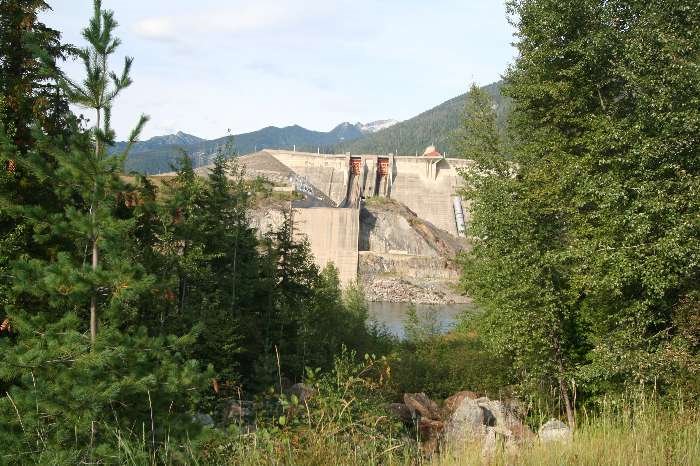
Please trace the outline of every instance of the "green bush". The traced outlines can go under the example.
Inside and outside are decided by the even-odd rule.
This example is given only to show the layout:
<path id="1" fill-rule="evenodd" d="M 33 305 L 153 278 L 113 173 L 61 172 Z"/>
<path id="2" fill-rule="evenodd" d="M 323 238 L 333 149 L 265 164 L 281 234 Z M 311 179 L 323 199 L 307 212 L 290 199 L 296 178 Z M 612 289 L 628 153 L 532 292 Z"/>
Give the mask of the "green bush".
<path id="1" fill-rule="evenodd" d="M 77 464 L 83 462 L 112 462 L 120 457 L 120 440 L 113 432 L 147 432 L 149 448 L 154 450 L 171 438 L 185 438 L 198 430 L 187 413 L 193 409 L 209 374 L 200 370 L 196 362 L 186 360 L 182 355 L 182 349 L 191 343 L 189 337 L 149 338 L 142 328 L 129 334 L 107 327 L 103 328 L 93 349 L 87 336 L 78 330 L 83 322 L 73 314 L 68 314 L 55 323 L 47 324 L 39 317 L 15 320 L 17 340 L 0 339 L 0 351 L 3 355 L 0 380 L 13 381 L 0 400 L 0 441 L 3 445 L 3 458 L 17 464 Z"/>

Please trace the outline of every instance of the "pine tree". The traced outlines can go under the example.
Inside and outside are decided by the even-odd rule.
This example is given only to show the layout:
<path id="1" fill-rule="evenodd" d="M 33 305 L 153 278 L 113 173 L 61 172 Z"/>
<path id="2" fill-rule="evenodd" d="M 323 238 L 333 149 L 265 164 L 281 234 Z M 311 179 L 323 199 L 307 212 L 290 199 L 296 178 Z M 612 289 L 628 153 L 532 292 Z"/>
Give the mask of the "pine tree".
<path id="1" fill-rule="evenodd" d="M 33 177 L 25 162 L 28 157 L 39 157 L 52 164 L 50 153 L 29 154 L 37 149 L 34 131 L 39 131 L 58 145 L 63 145 L 73 123 L 73 118 L 68 108 L 68 103 L 59 87 L 57 63 L 70 53 L 70 47 L 61 43 L 59 32 L 49 28 L 38 20 L 39 14 L 49 8 L 45 2 L 34 0 L 5 0 L 0 3 L 0 307 L 12 301 L 9 265 L 20 252 L 42 257 L 50 253 L 50 248 L 32 241 L 30 228 L 13 205 L 22 204 L 57 204 L 50 188 Z"/>
<path id="2" fill-rule="evenodd" d="M 84 198 L 89 200 L 89 223 L 85 232 L 89 237 L 93 272 L 97 272 L 100 260 L 100 244 L 102 240 L 104 224 L 110 216 L 108 201 L 112 189 L 120 187 L 114 183 L 118 178 L 114 174 L 122 171 L 119 162 L 123 163 L 130 146 L 137 138 L 148 117 L 142 116 L 129 138 L 129 144 L 122 157 L 112 158 L 107 155 L 106 146 L 114 143 L 114 133 L 110 126 L 111 109 L 114 101 L 121 91 L 131 85 L 132 81 L 129 75 L 133 61 L 132 57 L 127 57 L 120 77 L 108 69 L 109 58 L 122 42 L 112 34 L 118 25 L 112 11 L 102 9 L 101 0 L 94 0 L 94 13 L 89 25 L 81 33 L 89 45 L 77 52 L 84 64 L 86 75 L 84 80 L 80 85 L 64 77 L 63 86 L 71 102 L 95 111 L 96 122 L 94 128 L 94 157 L 90 160 L 84 160 L 74 166 L 77 175 L 86 178 L 86 185 L 91 187 L 91 191 L 82 193 Z M 96 338 L 98 325 L 97 306 L 97 291 L 90 297 L 90 331 L 93 344 Z"/>
<path id="3" fill-rule="evenodd" d="M 52 200 L 27 204 L 3 195 L 3 203 L 25 220 L 34 243 L 47 249 L 47 254 L 24 253 L 10 262 L 12 300 L 6 307 L 12 326 L 13 338 L 0 337 L 0 381 L 5 394 L 0 400 L 0 436 L 8 455 L 32 454 L 23 457 L 29 463 L 57 463 L 103 462 L 118 455 L 121 435 L 132 435 L 135 426 L 151 425 L 149 448 L 155 450 L 166 436 L 191 429 L 191 412 L 207 375 L 188 356 L 194 338 L 191 332 L 153 336 L 146 327 L 133 324 L 148 310 L 138 307 L 152 291 L 156 280 L 140 262 L 133 243 L 135 223 L 129 198 L 132 188 L 125 185 L 120 176 L 124 157 L 107 157 L 105 147 L 113 138 L 107 111 L 103 111 L 107 121 L 89 133 L 74 126 L 61 145 L 34 126 L 34 143 L 21 162 L 30 176 L 51 189 Z M 97 335 L 87 323 L 90 313 L 85 303 L 93 300 L 95 310 L 100 309 L 101 332 Z M 88 252 L 96 241 L 102 254 L 97 268 L 87 264 Z M 103 20 L 112 17 L 98 8 Z"/>

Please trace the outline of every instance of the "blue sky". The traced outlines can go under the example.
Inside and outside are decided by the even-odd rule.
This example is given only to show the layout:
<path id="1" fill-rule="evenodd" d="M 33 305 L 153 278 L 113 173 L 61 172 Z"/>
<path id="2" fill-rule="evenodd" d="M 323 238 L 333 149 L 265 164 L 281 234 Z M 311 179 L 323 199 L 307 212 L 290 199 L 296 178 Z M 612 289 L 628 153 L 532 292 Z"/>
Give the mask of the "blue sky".
<path id="1" fill-rule="evenodd" d="M 125 55 L 134 56 L 133 84 L 115 104 L 113 125 L 122 139 L 142 112 L 152 117 L 142 137 L 173 133 L 179 130 L 206 138 L 251 131 L 270 125 L 281 126 L 296 124 L 312 129 L 326 131 L 343 121 L 364 122 L 386 118 L 407 119 L 467 90 L 470 83 L 487 84 L 498 79 L 514 58 L 513 37 L 502 0 L 177 0 L 103 0 L 104 6 L 114 10 L 120 25 L 117 33 L 124 41 L 117 54 L 118 66 Z M 45 23 L 62 31 L 66 42 L 83 45 L 80 33 L 92 12 L 91 0 L 49 0 L 53 10 L 44 16 Z M 76 63 L 64 67 L 74 77 L 81 70 Z"/>

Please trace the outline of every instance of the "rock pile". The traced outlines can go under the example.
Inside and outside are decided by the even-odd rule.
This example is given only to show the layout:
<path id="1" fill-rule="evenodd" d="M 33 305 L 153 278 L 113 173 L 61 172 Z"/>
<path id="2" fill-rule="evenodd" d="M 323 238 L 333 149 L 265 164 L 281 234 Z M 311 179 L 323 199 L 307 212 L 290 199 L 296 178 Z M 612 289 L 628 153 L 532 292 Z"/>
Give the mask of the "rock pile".
<path id="1" fill-rule="evenodd" d="M 523 421 L 523 414 L 517 401 L 502 401 L 481 397 L 470 391 L 464 391 L 447 398 L 441 408 L 423 393 L 405 393 L 403 399 L 403 403 L 393 403 L 386 408 L 391 415 L 407 424 L 414 425 L 420 434 L 421 446 L 425 455 L 429 456 L 441 449 L 456 450 L 468 443 L 478 443 L 481 447 L 482 455 L 489 457 L 494 454 L 499 443 L 509 451 L 515 452 L 523 443 L 534 441 L 537 437 Z M 551 420 L 542 426 L 539 432 L 539 440 L 543 442 L 568 440 L 571 436 L 571 429 L 561 421 Z"/>
<path id="2" fill-rule="evenodd" d="M 378 302 L 410 303 L 423 304 L 451 304 L 469 302 L 465 297 L 459 295 L 449 290 L 442 284 L 435 284 L 427 281 L 423 281 L 420 286 L 403 279 L 392 277 L 367 277 L 363 282 L 363 288 L 369 301 Z"/>

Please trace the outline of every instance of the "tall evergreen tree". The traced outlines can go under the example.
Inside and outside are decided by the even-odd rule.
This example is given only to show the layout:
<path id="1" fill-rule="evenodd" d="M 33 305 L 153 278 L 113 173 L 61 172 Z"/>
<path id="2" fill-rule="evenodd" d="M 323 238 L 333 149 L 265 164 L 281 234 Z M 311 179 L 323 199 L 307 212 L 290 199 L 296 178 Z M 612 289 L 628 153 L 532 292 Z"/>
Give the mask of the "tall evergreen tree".
<path id="1" fill-rule="evenodd" d="M 121 91 L 131 85 L 132 81 L 129 75 L 133 61 L 132 57 L 126 57 L 123 70 L 120 76 L 109 70 L 109 60 L 122 41 L 112 35 L 118 25 L 111 10 L 103 10 L 101 0 L 94 0 L 94 13 L 87 28 L 83 30 L 82 35 L 89 45 L 77 52 L 85 66 L 85 77 L 81 85 L 64 77 L 63 86 L 71 102 L 95 111 L 96 122 L 94 128 L 94 158 L 74 166 L 81 171 L 80 175 L 88 178 L 86 185 L 91 187 L 90 192 L 82 193 L 85 199 L 89 199 L 89 222 L 86 233 L 90 240 L 92 271 L 97 272 L 100 260 L 100 244 L 102 240 L 104 224 L 110 216 L 110 206 L 106 204 L 114 186 L 109 186 L 107 181 L 115 181 L 114 170 L 121 169 L 120 165 L 107 155 L 106 146 L 114 143 L 114 133 L 110 126 L 111 109 L 114 101 Z M 98 325 L 97 306 L 97 291 L 90 297 L 90 331 L 93 344 L 96 338 Z M 131 144 L 137 139 L 142 127 L 148 119 L 142 115 L 138 123 L 130 136 L 129 145 L 121 158 L 125 159 Z"/>
<path id="2" fill-rule="evenodd" d="M 67 464 L 102 462 L 117 455 L 119 450 L 119 435 L 129 435 L 134 426 L 152 425 L 150 447 L 156 449 L 170 429 L 190 429 L 187 413 L 202 387 L 203 375 L 196 363 L 186 358 L 192 339 L 190 334 L 152 336 L 143 326 L 132 325 L 141 311 L 137 305 L 151 292 L 155 280 L 139 262 L 132 243 L 135 223 L 125 201 L 130 189 L 121 180 L 123 157 L 107 157 L 105 147 L 113 138 L 107 117 L 105 123 L 93 132 L 80 131 L 76 126 L 66 136 L 67 144 L 58 144 L 35 124 L 33 128 L 34 143 L 21 163 L 31 176 L 50 190 L 52 199 L 31 204 L 7 195 L 2 195 L 3 205 L 26 221 L 33 242 L 47 249 L 47 254 L 24 254 L 10 261 L 12 301 L 5 307 L 13 329 L 13 339 L 0 338 L 0 380 L 4 395 L 0 400 L 0 437 L 9 455 L 31 454 L 26 457 L 28 463 L 56 462 Z M 102 331 L 87 338 L 89 312 L 86 303 L 92 299 L 100 310 Z M 102 254 L 97 268 L 86 263 L 95 239 Z M 161 415 L 160 429 L 150 422 Z M 103 19 L 112 16 L 97 8 Z"/>
<path id="3" fill-rule="evenodd" d="M 51 155 L 45 151 L 37 154 L 36 131 L 52 139 L 55 145 L 64 145 L 74 119 L 68 108 L 68 102 L 59 88 L 57 63 L 64 59 L 72 48 L 60 42 L 60 33 L 48 27 L 37 19 L 39 14 L 49 8 L 45 2 L 34 0 L 1 0 L 0 5 L 0 305 L 11 302 L 9 263 L 20 253 L 43 256 L 50 253 L 50 248 L 36 243 L 31 239 L 31 230 L 27 223 L 12 205 L 41 203 L 58 205 L 50 187 L 36 179 L 26 165 L 26 158 L 39 157 L 51 164 Z"/>

